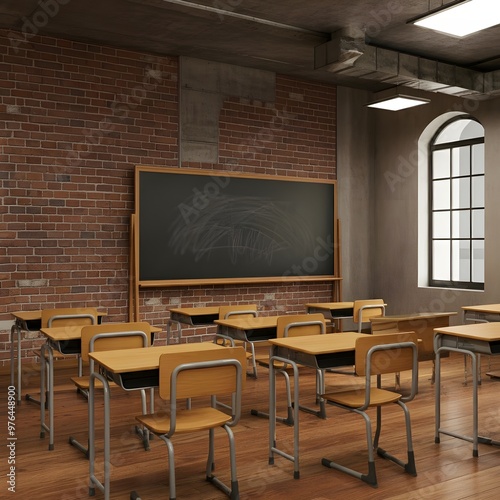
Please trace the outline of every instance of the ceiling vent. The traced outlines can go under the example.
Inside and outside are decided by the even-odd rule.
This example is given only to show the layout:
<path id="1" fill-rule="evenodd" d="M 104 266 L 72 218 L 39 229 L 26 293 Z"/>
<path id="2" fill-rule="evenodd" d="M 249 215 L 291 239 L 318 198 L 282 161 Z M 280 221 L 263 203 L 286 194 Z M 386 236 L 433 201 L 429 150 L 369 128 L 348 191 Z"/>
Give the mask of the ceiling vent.
<path id="1" fill-rule="evenodd" d="M 392 85 L 405 86 L 425 91 L 442 93 L 456 96 L 482 100 L 498 96 L 500 92 L 500 71 L 482 72 L 437 61 L 366 44 L 363 38 L 355 37 L 343 30 L 332 34 L 331 40 L 315 48 L 315 70 L 322 70 L 347 76 L 375 81 Z"/>

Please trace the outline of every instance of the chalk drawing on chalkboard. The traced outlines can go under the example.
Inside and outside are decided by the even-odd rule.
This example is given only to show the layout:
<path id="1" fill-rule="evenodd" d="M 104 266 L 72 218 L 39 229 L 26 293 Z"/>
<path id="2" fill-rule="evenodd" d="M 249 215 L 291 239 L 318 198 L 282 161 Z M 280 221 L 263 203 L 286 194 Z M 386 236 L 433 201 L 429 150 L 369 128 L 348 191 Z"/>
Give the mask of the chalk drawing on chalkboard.
<path id="1" fill-rule="evenodd" d="M 169 229 L 171 236 L 169 240 L 169 247 L 174 254 L 181 255 L 191 252 L 196 262 L 204 259 L 209 260 L 211 253 L 222 250 L 226 251 L 231 264 L 237 264 L 240 257 L 250 261 L 262 259 L 271 264 L 274 257 L 279 253 L 295 247 L 314 243 L 314 238 L 305 219 L 286 202 L 278 202 L 257 197 L 236 197 L 225 195 L 220 195 L 210 201 L 209 205 L 203 209 L 195 212 L 191 211 L 188 218 L 182 211 L 176 218 Z"/>

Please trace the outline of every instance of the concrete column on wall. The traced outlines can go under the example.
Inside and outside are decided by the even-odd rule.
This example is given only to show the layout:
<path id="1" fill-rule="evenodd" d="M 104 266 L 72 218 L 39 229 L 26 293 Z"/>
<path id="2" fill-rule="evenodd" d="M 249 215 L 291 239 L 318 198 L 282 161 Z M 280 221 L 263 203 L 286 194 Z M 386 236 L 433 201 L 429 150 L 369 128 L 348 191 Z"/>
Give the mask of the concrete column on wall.
<path id="1" fill-rule="evenodd" d="M 343 87 L 337 87 L 337 152 L 338 212 L 342 229 L 342 249 L 343 300 L 352 300 L 372 297 L 373 289 L 372 273 L 373 247 L 374 216 L 373 197 L 374 146 L 373 137 L 373 122 L 367 109 L 364 105 L 369 99 L 369 92 Z"/>
<path id="2" fill-rule="evenodd" d="M 210 61 L 180 57 L 180 162 L 197 162 L 218 163 L 219 115 L 226 97 L 236 97 L 267 102 L 275 102 L 275 74 L 271 72 Z"/>

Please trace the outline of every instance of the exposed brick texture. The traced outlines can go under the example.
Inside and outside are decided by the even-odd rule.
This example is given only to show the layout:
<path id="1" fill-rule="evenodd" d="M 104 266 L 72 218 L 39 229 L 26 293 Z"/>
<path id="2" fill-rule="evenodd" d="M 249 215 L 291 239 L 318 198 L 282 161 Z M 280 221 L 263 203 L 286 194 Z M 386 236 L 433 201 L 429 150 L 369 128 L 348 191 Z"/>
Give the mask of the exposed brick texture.
<path id="1" fill-rule="evenodd" d="M 178 167 L 178 61 L 176 57 L 164 57 L 46 37 L 35 36 L 13 43 L 11 33 L 0 30 L 0 180 L 1 184 L 0 255 L 0 320 L 11 320 L 11 311 L 58 307 L 95 306 L 107 311 L 107 322 L 128 320 L 129 266 L 129 223 L 134 204 L 134 168 L 137 164 Z M 220 115 L 219 164 L 183 164 L 183 168 L 217 169 L 290 176 L 335 179 L 336 123 L 336 90 L 334 86 L 302 81 L 277 75 L 276 100 L 272 104 L 227 98 Z M 303 311 L 304 302 L 332 300 L 331 283 L 294 283 L 236 286 L 208 286 L 140 290 L 140 317 L 160 327 L 165 327 L 169 307 L 210 305 L 222 303 L 256 302 L 263 314 Z M 0 333 L 0 364 L 8 364 L 9 331 Z M 213 333 L 213 328 L 185 329 L 186 336 L 198 335 L 200 340 Z M 42 339 L 23 342 L 23 357 Z"/>

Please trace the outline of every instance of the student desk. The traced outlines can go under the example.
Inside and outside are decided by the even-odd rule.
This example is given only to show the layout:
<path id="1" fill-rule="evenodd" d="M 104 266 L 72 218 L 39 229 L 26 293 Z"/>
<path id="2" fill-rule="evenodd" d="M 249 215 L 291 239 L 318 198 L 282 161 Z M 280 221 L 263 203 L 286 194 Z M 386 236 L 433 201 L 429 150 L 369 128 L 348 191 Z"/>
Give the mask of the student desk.
<path id="1" fill-rule="evenodd" d="M 260 317 L 236 318 L 218 319 L 214 322 L 219 328 L 219 332 L 236 340 L 247 342 L 265 341 L 276 337 L 277 321 L 278 316 L 264 316 Z"/>
<path id="2" fill-rule="evenodd" d="M 462 307 L 463 317 L 463 323 L 471 322 L 500 321 L 500 304 L 489 304 L 485 305 L 464 306 Z"/>
<path id="3" fill-rule="evenodd" d="M 90 353 L 89 355 L 99 366 L 103 374 L 95 372 L 91 375 L 89 395 L 89 456 L 90 496 L 94 495 L 96 487 L 104 493 L 105 500 L 110 500 L 110 413 L 109 390 L 108 378 L 112 380 L 126 390 L 148 389 L 159 386 L 159 359 L 162 353 L 200 351 L 226 348 L 222 346 L 209 342 L 191 343 L 152 347 L 146 349 L 142 348 L 111 351 L 105 351 Z M 104 476 L 102 483 L 95 475 L 95 419 L 94 415 L 95 399 L 95 379 L 101 380 L 104 385 Z"/>
<path id="4" fill-rule="evenodd" d="M 500 443 L 478 435 L 478 381 L 477 358 L 479 354 L 500 355 L 500 323 L 482 323 L 439 328 L 435 329 L 434 347 L 436 354 L 435 364 L 436 368 L 435 431 L 435 442 L 440 443 L 440 433 L 468 441 L 473 443 L 473 456 L 478 457 L 478 443 L 494 445 L 500 445 Z M 473 389 L 473 422 L 472 437 L 445 430 L 440 427 L 440 360 L 442 353 L 457 352 L 471 357 L 472 363 Z"/>
<path id="5" fill-rule="evenodd" d="M 167 343 L 171 344 L 171 328 L 174 323 L 177 327 L 178 335 L 180 340 L 182 323 L 183 324 L 191 326 L 204 325 L 210 325 L 215 323 L 213 322 L 219 318 L 219 306 L 213 306 L 209 307 L 179 308 L 170 309 L 170 317 L 167 323 Z"/>
<path id="6" fill-rule="evenodd" d="M 215 323 L 218 327 L 218 333 L 239 341 L 252 343 L 259 342 L 264 342 L 272 338 L 276 338 L 277 332 L 277 320 L 278 316 L 263 317 L 231 318 L 216 320 Z M 254 359 L 253 366 L 253 371 L 252 376 L 257 379 L 257 371 Z"/>
<path id="7" fill-rule="evenodd" d="M 17 342 L 17 383 L 16 387 L 17 399 L 19 405 L 21 402 L 22 365 L 21 356 L 21 333 L 24 331 L 39 331 L 41 327 L 41 322 L 42 310 L 37 310 L 35 311 L 17 311 L 10 314 L 14 317 L 14 323 L 11 329 L 10 362 L 10 375 L 11 385 L 15 387 L 15 373 L 16 369 L 15 356 L 16 351 L 14 343 Z M 98 323 L 101 323 L 103 317 L 106 313 L 98 312 Z"/>
<path id="8" fill-rule="evenodd" d="M 309 303 L 305 304 L 307 314 L 315 313 L 319 313 L 323 314 L 325 318 L 333 321 L 334 322 L 339 322 L 343 319 L 348 319 L 353 318 L 353 310 L 354 302 L 329 302 L 325 303 Z"/>
<path id="9" fill-rule="evenodd" d="M 293 337 L 268 340 L 271 345 L 270 362 L 269 406 L 270 410 L 269 423 L 269 465 L 274 464 L 274 454 L 276 453 L 294 463 L 294 478 L 299 479 L 299 404 L 294 404 L 294 451 L 292 456 L 276 446 L 276 389 L 275 370 L 273 360 L 284 362 L 291 364 L 294 372 L 294 401 L 299 402 L 299 393 L 298 364 L 307 366 L 316 369 L 326 369 L 355 364 L 355 347 L 356 339 L 364 336 L 365 334 L 350 332 L 302 337 Z"/>
<path id="10" fill-rule="evenodd" d="M 500 304 L 488 304 L 484 305 L 462 306 L 463 323 L 479 323 L 500 321 Z M 500 378 L 500 371 L 491 371 L 486 374 L 493 378 Z M 481 368 L 480 357 L 478 360 L 478 369 L 480 375 L 481 373 Z M 467 376 L 467 368 L 464 375 Z M 481 383 L 481 377 L 478 382 Z"/>
<path id="11" fill-rule="evenodd" d="M 41 438 L 45 437 L 45 431 L 49 432 L 49 450 L 54 450 L 54 374 L 53 349 L 59 350 L 62 354 L 80 354 L 81 350 L 81 332 L 85 325 L 76 325 L 72 326 L 41 328 L 40 331 L 46 338 L 47 342 L 41 346 L 40 398 L 40 408 Z M 150 326 L 151 334 L 161 331 L 161 328 Z M 48 425 L 45 420 L 45 417 L 46 397 L 47 399 Z M 49 372 L 46 379 L 45 369 Z M 47 379 L 47 389 L 45 386 Z"/>

